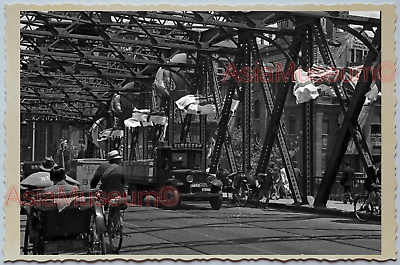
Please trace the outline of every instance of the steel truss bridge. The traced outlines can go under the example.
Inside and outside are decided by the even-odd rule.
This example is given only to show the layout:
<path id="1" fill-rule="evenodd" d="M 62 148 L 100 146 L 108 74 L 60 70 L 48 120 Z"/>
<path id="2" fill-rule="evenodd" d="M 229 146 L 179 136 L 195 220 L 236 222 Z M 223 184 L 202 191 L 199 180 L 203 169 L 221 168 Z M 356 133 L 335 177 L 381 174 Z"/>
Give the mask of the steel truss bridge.
<path id="1" fill-rule="evenodd" d="M 312 66 L 315 61 L 315 49 L 319 52 L 325 65 L 335 67 L 335 59 L 329 48 L 322 24 L 327 21 L 358 39 L 369 49 L 360 78 L 352 94 L 347 95 L 337 83 L 332 84 L 344 117 L 321 184 L 316 196 L 315 205 L 325 205 L 327 201 L 349 141 L 353 139 L 365 169 L 372 164 L 372 158 L 357 120 L 373 78 L 363 78 L 372 74 L 367 69 L 380 59 L 381 39 L 381 23 L 379 19 L 352 16 L 345 12 L 276 12 L 260 11 L 248 12 L 216 11 L 204 12 L 122 11 L 118 12 L 80 11 L 21 11 L 20 16 L 20 105 L 21 117 L 26 120 L 74 121 L 90 124 L 107 112 L 111 96 L 115 94 L 129 95 L 136 106 L 144 108 L 152 108 L 153 84 L 157 70 L 162 67 L 186 78 L 188 92 L 214 98 L 219 118 L 216 141 L 211 158 L 211 172 L 215 172 L 222 148 L 226 148 L 232 170 L 236 171 L 239 167 L 234 158 L 228 128 L 231 104 L 235 95 L 239 95 L 242 108 L 243 148 L 242 153 L 243 161 L 241 169 L 250 165 L 251 139 L 251 100 L 253 88 L 257 85 L 261 88 L 268 114 L 268 124 L 256 174 L 266 171 L 275 140 L 283 158 L 295 203 L 307 202 L 306 197 L 309 192 L 309 185 L 300 190 L 294 172 L 281 121 L 282 114 L 287 95 L 294 83 L 290 80 L 284 83 L 275 95 L 268 82 L 251 82 L 230 78 L 228 90 L 224 98 L 215 72 L 218 64 L 233 63 L 237 69 L 258 64 L 261 69 L 279 56 L 286 61 L 283 71 L 288 72 L 292 63 L 302 67 Z M 303 103 L 303 139 L 304 174 L 309 183 L 313 174 L 313 101 Z M 181 134 L 181 142 L 186 140 L 193 115 L 186 115 Z M 174 124 L 174 100 L 169 98 L 168 105 L 169 124 Z M 177 63 L 170 60 L 175 54 L 184 53 L 189 57 L 186 63 Z M 200 118 L 200 140 L 205 141 L 206 118 L 203 114 Z M 169 126 L 168 141 L 173 142 L 173 126 Z M 264 43 L 268 52 L 262 57 L 260 43 Z"/>

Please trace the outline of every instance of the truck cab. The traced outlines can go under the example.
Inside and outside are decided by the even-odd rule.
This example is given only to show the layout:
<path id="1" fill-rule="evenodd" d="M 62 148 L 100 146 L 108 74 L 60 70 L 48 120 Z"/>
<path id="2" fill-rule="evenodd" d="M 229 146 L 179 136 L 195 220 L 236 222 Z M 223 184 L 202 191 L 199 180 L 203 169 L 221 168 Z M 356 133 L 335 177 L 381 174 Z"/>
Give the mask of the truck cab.
<path id="1" fill-rule="evenodd" d="M 128 183 L 130 188 L 128 192 L 131 194 L 134 191 L 156 191 L 159 195 L 164 187 L 173 187 L 178 193 L 179 200 L 178 205 L 180 201 L 199 200 L 205 200 L 209 201 L 213 209 L 220 209 L 222 205 L 222 182 L 216 178 L 215 174 L 208 174 L 205 170 L 201 170 L 201 159 L 203 154 L 203 150 L 201 144 L 193 143 L 177 143 L 170 146 L 159 147 L 155 149 L 155 156 L 153 161 L 149 161 L 145 163 L 138 161 L 131 161 L 133 167 L 130 174 L 126 174 L 125 178 Z M 136 163 L 137 167 L 140 163 L 148 165 L 152 164 L 153 169 L 149 168 L 143 171 L 138 168 L 134 169 Z M 144 172 L 143 176 L 139 176 L 140 172 Z"/>

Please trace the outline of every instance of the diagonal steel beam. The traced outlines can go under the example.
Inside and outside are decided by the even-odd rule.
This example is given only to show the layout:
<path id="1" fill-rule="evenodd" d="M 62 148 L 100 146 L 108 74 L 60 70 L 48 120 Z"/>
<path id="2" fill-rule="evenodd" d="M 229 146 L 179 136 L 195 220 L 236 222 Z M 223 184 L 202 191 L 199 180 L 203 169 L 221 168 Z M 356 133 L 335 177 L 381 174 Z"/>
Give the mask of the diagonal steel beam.
<path id="1" fill-rule="evenodd" d="M 338 133 L 335 144 L 330 157 L 315 200 L 314 205 L 320 207 L 325 207 L 329 197 L 329 195 L 335 181 L 337 173 L 340 167 L 340 164 L 345 153 L 351 137 L 349 122 L 343 122 Z M 370 50 L 365 61 L 364 68 L 361 73 L 353 95 L 352 101 L 347 110 L 346 115 L 354 125 L 357 120 L 362 108 L 367 90 L 370 87 L 372 78 L 368 68 L 372 66 L 377 56 Z M 378 50 L 380 50 L 381 44 L 381 29 L 379 28 L 373 40 L 372 44 Z"/>
<path id="2" fill-rule="evenodd" d="M 298 38 L 293 38 L 291 47 L 293 47 L 289 54 L 293 61 L 288 59 L 282 74 L 287 74 L 288 80 L 286 79 L 276 97 L 275 103 L 271 116 L 270 114 L 269 124 L 266 132 L 262 150 L 261 149 L 260 158 L 256 170 L 256 174 L 263 173 L 266 171 L 267 165 L 272 149 L 274 142 L 280 127 L 280 121 L 283 109 L 289 89 L 294 86 L 292 80 L 294 74 L 290 71 L 294 71 L 294 65 L 297 60 L 301 46 L 301 43 Z M 298 185 L 292 185 L 298 182 L 294 179 L 289 183 L 292 183 L 291 188 L 294 194 L 294 198 L 295 202 L 302 202 L 301 194 L 297 186 Z M 287 169 L 290 174 L 293 168 L 289 166 Z M 282 147 L 282 143 L 280 146 Z"/>

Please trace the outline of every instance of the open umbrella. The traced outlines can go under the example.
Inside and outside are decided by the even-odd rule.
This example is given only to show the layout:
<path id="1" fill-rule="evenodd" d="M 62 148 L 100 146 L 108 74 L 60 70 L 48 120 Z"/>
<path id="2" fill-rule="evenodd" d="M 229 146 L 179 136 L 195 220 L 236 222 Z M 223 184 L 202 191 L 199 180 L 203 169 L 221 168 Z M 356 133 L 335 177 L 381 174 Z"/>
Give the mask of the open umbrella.
<path id="1" fill-rule="evenodd" d="M 53 185 L 53 183 L 50 179 L 50 172 L 37 172 L 30 175 L 21 182 L 21 189 L 36 188 L 42 188 L 49 187 Z M 75 185 L 80 185 L 80 183 L 68 176 L 67 175 L 65 180 L 68 184 Z"/>

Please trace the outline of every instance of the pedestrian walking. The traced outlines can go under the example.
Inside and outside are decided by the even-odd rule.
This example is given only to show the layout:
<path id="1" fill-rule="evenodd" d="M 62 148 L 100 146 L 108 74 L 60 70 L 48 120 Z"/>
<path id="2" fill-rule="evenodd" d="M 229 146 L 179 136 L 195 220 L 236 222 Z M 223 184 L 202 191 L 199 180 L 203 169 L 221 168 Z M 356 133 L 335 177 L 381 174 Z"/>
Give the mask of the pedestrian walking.
<path id="1" fill-rule="evenodd" d="M 289 197 L 291 192 L 290 193 L 289 183 L 286 172 L 286 169 L 282 166 L 280 170 L 281 181 L 280 192 L 281 196 L 286 197 L 284 198 Z"/>
<path id="2" fill-rule="evenodd" d="M 270 162 L 266 174 L 259 174 L 264 176 L 259 192 L 258 196 L 258 200 L 260 205 L 264 205 L 269 202 L 270 193 L 270 189 L 273 184 L 274 179 L 278 173 L 279 175 L 280 173 L 279 169 L 274 162 Z"/>
<path id="3" fill-rule="evenodd" d="M 351 168 L 350 165 L 349 161 L 345 161 L 344 163 L 345 167 L 343 171 L 342 178 L 340 182 L 341 186 L 345 187 L 344 188 L 344 199 L 343 203 L 346 204 L 347 204 L 347 202 L 353 203 L 352 191 L 353 187 L 355 184 L 356 179 L 355 178 L 355 173 L 354 169 Z"/>
<path id="4" fill-rule="evenodd" d="M 297 161 L 294 161 L 293 163 L 293 167 L 296 178 L 298 185 L 299 189 L 302 190 L 303 184 L 303 177 L 301 171 L 297 166 Z"/>

